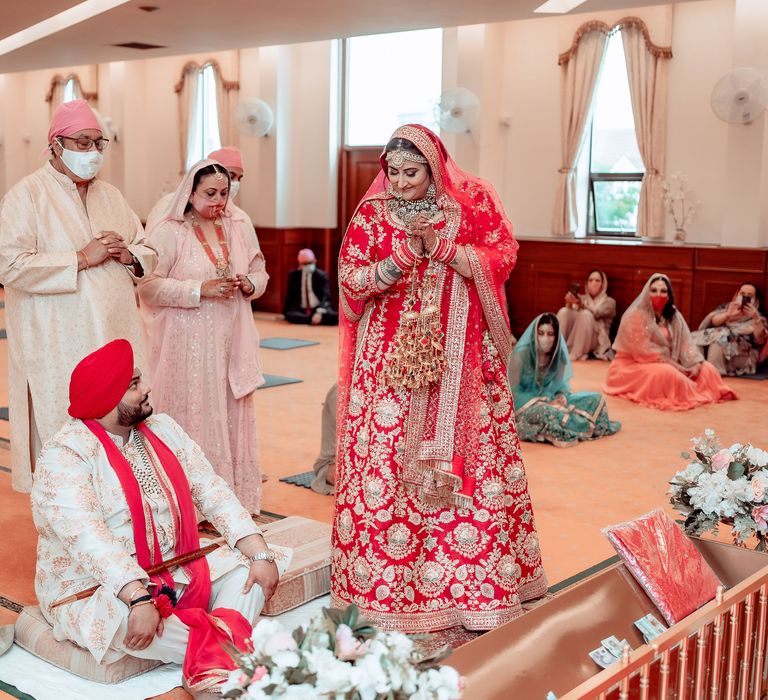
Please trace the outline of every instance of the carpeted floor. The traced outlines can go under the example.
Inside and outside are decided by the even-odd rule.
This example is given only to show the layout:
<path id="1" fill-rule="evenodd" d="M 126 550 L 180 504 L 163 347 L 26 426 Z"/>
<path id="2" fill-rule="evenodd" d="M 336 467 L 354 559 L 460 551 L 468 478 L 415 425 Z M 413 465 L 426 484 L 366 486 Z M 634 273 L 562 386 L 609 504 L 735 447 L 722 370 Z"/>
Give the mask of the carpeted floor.
<path id="1" fill-rule="evenodd" d="M 613 550 L 599 531 L 604 526 L 629 519 L 666 502 L 667 481 L 684 465 L 679 453 L 687 448 L 690 438 L 708 427 L 716 429 L 726 443 L 751 441 L 765 448 L 768 442 L 762 417 L 768 397 L 768 382 L 733 379 L 728 382 L 741 395 L 741 400 L 681 413 L 663 413 L 608 396 L 610 417 L 624 424 L 618 435 L 562 450 L 545 444 L 522 444 L 545 567 L 550 583 L 557 583 L 613 555 Z M 329 327 L 290 327 L 291 337 L 319 343 L 282 352 L 263 350 L 261 356 L 265 373 L 301 379 L 300 383 L 282 385 L 256 394 L 262 468 L 271 477 L 263 485 L 262 507 L 270 513 L 295 514 L 331 523 L 334 499 L 279 481 L 285 477 L 310 470 L 320 445 L 320 416 L 323 398 L 336 377 L 337 329 Z M 34 569 L 36 538 L 27 495 L 13 492 L 10 486 L 10 452 L 2 447 L 9 434 L 7 421 L 0 421 L 0 554 L 0 624 L 13 621 L 16 612 L 1 603 L 5 598 L 10 606 L 34 602 Z M 573 390 L 601 390 L 608 364 L 592 361 L 575 363 Z M 262 337 L 279 337 L 289 334 L 283 322 L 271 315 L 255 317 Z M 0 339 L 0 406 L 7 406 L 7 341 Z M 0 328 L 5 322 L 0 308 Z"/>

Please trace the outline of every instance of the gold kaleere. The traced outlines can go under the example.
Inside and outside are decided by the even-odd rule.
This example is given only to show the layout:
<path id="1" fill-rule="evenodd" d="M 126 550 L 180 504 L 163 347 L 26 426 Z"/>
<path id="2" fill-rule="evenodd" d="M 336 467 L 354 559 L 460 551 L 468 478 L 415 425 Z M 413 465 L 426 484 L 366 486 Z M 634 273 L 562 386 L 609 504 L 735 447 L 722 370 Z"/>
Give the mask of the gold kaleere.
<path id="1" fill-rule="evenodd" d="M 423 284 L 418 284 L 417 260 L 411 270 L 412 281 L 410 290 L 406 303 L 406 310 L 402 313 L 392 346 L 386 356 L 385 380 L 390 387 L 397 388 L 417 389 L 439 381 L 445 366 L 443 340 L 444 336 L 440 320 L 440 309 L 435 303 L 435 293 L 437 278 L 436 264 L 432 260 L 425 271 Z"/>

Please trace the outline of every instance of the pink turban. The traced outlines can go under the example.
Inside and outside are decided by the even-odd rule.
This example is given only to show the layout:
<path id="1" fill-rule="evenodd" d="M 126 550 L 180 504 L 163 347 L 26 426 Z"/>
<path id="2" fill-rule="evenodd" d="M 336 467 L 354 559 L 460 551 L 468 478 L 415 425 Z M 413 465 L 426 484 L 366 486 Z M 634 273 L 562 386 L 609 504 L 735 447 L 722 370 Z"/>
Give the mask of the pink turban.
<path id="1" fill-rule="evenodd" d="M 51 120 L 48 135 L 48 143 L 58 136 L 70 136 L 83 130 L 90 129 L 102 130 L 94 112 L 85 100 L 78 99 L 68 102 L 62 103 L 55 111 Z"/>
<path id="2" fill-rule="evenodd" d="M 240 150 L 234 147 L 223 147 L 220 149 L 212 152 L 208 155 L 208 159 L 214 160 L 229 169 L 234 168 L 238 168 L 243 169 L 243 165 L 242 156 Z"/>
<path id="3" fill-rule="evenodd" d="M 300 250 L 297 257 L 299 265 L 310 264 L 316 261 L 316 257 L 313 251 L 308 248 Z"/>
<path id="4" fill-rule="evenodd" d="M 134 368 L 134 358 L 131 344 L 126 339 L 117 339 L 105 345 L 81 360 L 72 372 L 69 389 L 70 405 L 68 411 L 73 418 L 84 419 L 102 418 L 112 411 L 120 402 L 131 384 Z"/>

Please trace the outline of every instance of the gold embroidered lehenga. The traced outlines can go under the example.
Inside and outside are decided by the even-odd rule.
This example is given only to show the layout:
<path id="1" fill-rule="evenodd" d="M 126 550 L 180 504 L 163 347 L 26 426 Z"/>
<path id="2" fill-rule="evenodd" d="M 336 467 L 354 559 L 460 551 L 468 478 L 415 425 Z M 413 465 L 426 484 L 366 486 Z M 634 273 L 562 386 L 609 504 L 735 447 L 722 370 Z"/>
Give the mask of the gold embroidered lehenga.
<path id="1" fill-rule="evenodd" d="M 468 280 L 449 266 L 423 260 L 382 293 L 376 285 L 376 266 L 407 238 L 405 228 L 387 204 L 390 199 L 382 172 L 358 208 L 345 235 L 339 261 L 342 328 L 340 361 L 337 482 L 333 545 L 332 602 L 337 607 L 354 602 L 365 616 L 385 628 L 411 632 L 435 630 L 461 624 L 470 629 L 491 629 L 521 614 L 521 602 L 544 594 L 546 583 L 506 377 L 506 359 L 512 347 L 503 286 L 515 262 L 517 245 L 494 191 L 489 186 L 460 172 L 437 137 L 422 126 L 405 126 L 394 134 L 413 142 L 428 160 L 442 214 L 433 224 L 438 235 L 464 247 L 473 275 Z M 444 366 L 439 380 L 417 388 L 395 386 L 387 369 L 403 313 L 408 310 L 414 273 L 422 283 L 426 272 L 435 273 L 433 303 L 439 308 Z"/>

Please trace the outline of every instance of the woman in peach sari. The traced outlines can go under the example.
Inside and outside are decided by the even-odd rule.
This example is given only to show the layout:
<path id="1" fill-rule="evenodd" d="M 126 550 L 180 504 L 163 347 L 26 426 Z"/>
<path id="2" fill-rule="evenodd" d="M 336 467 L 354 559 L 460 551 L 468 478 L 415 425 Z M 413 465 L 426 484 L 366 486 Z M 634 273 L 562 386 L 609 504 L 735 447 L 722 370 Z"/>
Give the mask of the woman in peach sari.
<path id="1" fill-rule="evenodd" d="M 660 273 L 654 273 L 645 285 L 642 291 L 622 317 L 614 347 L 616 354 L 606 377 L 605 392 L 610 395 L 620 396 L 644 405 L 664 410 L 688 410 L 704 404 L 736 399 L 737 395 L 724 384 L 717 370 L 705 360 L 693 341 L 687 323 L 675 306 L 672 286 L 668 277 Z"/>

